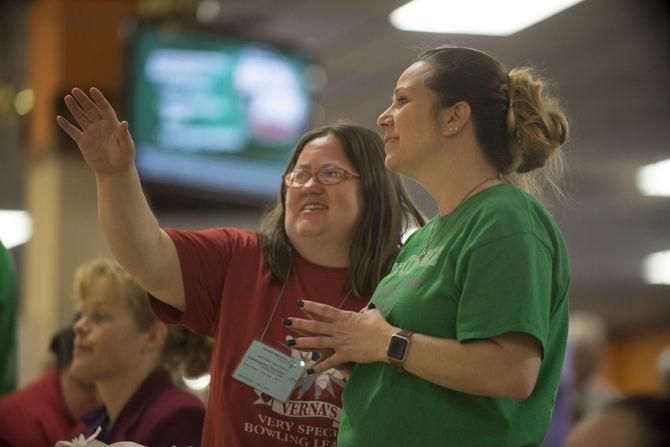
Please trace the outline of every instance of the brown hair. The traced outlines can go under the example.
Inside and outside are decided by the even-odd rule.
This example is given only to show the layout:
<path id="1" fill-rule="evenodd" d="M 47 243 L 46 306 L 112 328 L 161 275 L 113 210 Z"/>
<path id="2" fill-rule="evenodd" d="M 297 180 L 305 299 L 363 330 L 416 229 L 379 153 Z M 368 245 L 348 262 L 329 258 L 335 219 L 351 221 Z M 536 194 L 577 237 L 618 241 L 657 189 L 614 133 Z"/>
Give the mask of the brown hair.
<path id="1" fill-rule="evenodd" d="M 558 182 L 563 171 L 563 165 L 560 147 L 567 139 L 569 126 L 566 116 L 558 100 L 546 91 L 547 81 L 542 79 L 529 67 L 518 68 L 509 72 L 497 61 L 485 53 L 471 48 L 447 46 L 442 46 L 424 51 L 416 60 L 428 63 L 432 69 L 426 80 L 426 86 L 438 94 L 439 100 L 437 107 L 442 108 L 449 107 L 460 101 L 465 101 L 470 105 L 476 138 L 492 165 L 509 181 L 539 197 L 547 186 L 560 196 Z M 542 171 L 529 176 L 530 172 L 543 167 Z"/>
<path id="2" fill-rule="evenodd" d="M 363 191 L 364 206 L 363 215 L 350 249 L 350 277 L 345 283 L 343 293 L 350 293 L 359 298 L 371 294 L 383 276 L 389 272 L 401 245 L 401 237 L 413 222 L 420 226 L 426 222 L 412 203 L 399 176 L 386 170 L 384 166 L 385 154 L 381 137 L 370 129 L 346 122 L 339 122 L 334 124 L 319 127 L 305 133 L 297 144 L 285 173 L 293 169 L 305 145 L 317 138 L 333 134 L 339 140 L 347 157 L 360 177 Z M 280 193 L 275 203 L 264 215 L 258 235 L 268 264 L 276 280 L 283 281 L 287 279 L 292 261 L 292 246 L 284 228 L 286 187 L 282 181 Z"/>
<path id="3" fill-rule="evenodd" d="M 142 331 L 147 331 L 159 321 L 152 310 L 146 293 L 117 262 L 106 258 L 97 258 L 80 266 L 75 273 L 74 282 L 74 291 L 80 302 L 86 299 L 90 288 L 95 282 L 105 279 L 114 294 L 130 312 L 138 328 Z M 161 353 L 159 366 L 171 372 L 178 371 L 189 377 L 203 374 L 208 371 L 212 350 L 212 341 L 203 336 L 194 334 L 181 326 L 169 325 L 167 337 Z"/>

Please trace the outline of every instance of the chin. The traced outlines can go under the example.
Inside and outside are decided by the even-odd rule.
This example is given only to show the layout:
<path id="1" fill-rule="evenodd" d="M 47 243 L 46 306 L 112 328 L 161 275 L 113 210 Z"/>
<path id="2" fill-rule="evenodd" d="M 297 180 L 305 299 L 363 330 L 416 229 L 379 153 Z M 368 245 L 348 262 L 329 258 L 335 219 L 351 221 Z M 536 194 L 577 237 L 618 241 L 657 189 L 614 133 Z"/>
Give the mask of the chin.
<path id="1" fill-rule="evenodd" d="M 399 163 L 397 157 L 390 154 L 387 154 L 385 158 L 384 162 L 386 169 L 392 172 L 397 174 L 401 173 Z"/>

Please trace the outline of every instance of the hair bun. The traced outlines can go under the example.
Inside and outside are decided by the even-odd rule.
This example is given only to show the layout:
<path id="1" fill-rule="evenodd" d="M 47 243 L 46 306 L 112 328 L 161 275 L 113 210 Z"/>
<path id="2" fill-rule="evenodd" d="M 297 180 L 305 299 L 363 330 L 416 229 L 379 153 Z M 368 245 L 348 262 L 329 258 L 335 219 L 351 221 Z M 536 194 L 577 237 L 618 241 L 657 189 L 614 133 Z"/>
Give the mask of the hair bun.
<path id="1" fill-rule="evenodd" d="M 555 151 L 567 140 L 569 129 L 568 121 L 564 112 L 557 99 L 546 92 L 546 83 L 529 68 L 525 67 L 512 70 L 509 74 L 509 100 L 510 104 L 507 123 L 512 161 L 510 165 L 510 172 L 524 173 L 542 167 Z"/>

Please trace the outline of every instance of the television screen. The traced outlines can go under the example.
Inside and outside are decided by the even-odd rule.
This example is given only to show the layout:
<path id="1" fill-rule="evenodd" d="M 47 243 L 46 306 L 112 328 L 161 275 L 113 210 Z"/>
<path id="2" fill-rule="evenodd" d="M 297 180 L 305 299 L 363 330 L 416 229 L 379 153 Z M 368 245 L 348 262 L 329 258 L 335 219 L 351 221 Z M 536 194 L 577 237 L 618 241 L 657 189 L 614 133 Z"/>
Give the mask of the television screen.
<path id="1" fill-rule="evenodd" d="M 140 25 L 133 39 L 130 72 L 129 121 L 137 149 L 137 166 L 143 180 L 155 183 L 176 185 L 245 197 L 266 199 L 274 196 L 278 190 L 280 179 L 292 148 L 309 124 L 312 101 L 305 74 L 313 67 L 313 61 L 298 52 L 282 50 L 265 43 L 239 41 L 200 31 L 170 31 L 155 25 Z"/>

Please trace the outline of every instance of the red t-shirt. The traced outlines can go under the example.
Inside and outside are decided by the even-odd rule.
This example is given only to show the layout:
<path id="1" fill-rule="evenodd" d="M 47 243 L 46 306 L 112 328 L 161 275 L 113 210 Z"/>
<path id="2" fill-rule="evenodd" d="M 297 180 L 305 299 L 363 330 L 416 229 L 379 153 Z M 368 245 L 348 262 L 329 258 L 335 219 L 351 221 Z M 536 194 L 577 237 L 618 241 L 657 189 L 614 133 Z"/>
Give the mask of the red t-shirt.
<path id="1" fill-rule="evenodd" d="M 37 447 L 52 446 L 58 441 L 67 439 L 76 422 L 70 415 L 64 402 L 60 388 L 58 369 L 53 368 L 37 379 L 23 388 L 0 399 L 0 447 Z"/>
<path id="2" fill-rule="evenodd" d="M 341 394 L 345 380 L 340 371 L 333 369 L 321 374 L 304 376 L 284 404 L 232 378 L 233 373 L 252 341 L 260 337 L 278 299 L 283 284 L 273 280 L 255 233 L 231 228 L 219 228 L 201 231 L 166 230 L 175 244 L 179 255 L 185 291 L 185 310 L 184 314 L 152 298 L 152 305 L 159 318 L 170 323 L 179 322 L 195 332 L 213 337 L 215 345 L 211 366 L 211 380 L 202 445 L 208 447 L 239 446 L 298 446 L 323 447 L 335 445 L 341 407 Z M 310 355 L 288 348 L 283 344 L 294 335 L 282 323 L 283 318 L 302 314 L 295 304 L 297 299 L 315 300 L 337 307 L 343 302 L 342 286 L 348 275 L 348 268 L 328 268 L 313 264 L 296 254 L 292 270 L 263 342 L 306 362 L 308 366 L 314 363 Z M 366 304 L 356 297 L 348 297 L 341 308 L 358 311 Z"/>

